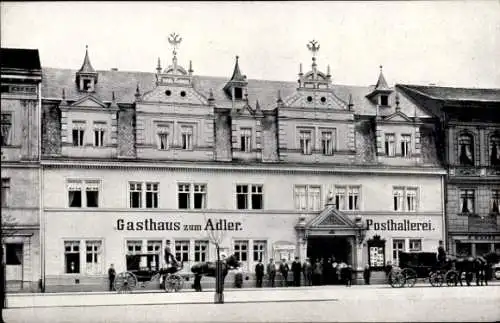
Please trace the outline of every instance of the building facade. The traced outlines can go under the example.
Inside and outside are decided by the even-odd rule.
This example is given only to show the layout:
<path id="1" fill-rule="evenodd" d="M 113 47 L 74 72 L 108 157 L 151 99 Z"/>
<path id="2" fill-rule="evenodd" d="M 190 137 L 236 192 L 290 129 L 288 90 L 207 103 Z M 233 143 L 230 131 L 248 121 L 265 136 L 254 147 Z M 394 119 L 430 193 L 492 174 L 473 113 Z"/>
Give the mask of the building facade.
<path id="1" fill-rule="evenodd" d="M 37 290 L 40 277 L 40 237 L 39 233 L 40 205 L 40 131 L 41 83 L 42 73 L 38 50 L 1 48 L 1 185 L 2 241 L 2 268 L 5 272 L 6 286 L 7 290 Z"/>
<path id="2" fill-rule="evenodd" d="M 495 251 L 500 253 L 500 218 L 499 214 L 500 186 L 500 89 L 477 89 L 443 88 L 407 85 L 400 85 L 400 88 L 440 119 L 439 127 L 444 139 L 443 146 L 445 153 L 445 163 L 448 173 L 445 193 L 448 234 L 447 242 L 450 252 L 459 256 L 479 256 Z"/>
<path id="3" fill-rule="evenodd" d="M 388 260 L 397 264 L 399 250 L 435 251 L 439 241 L 445 238 L 444 207 L 444 181 L 446 173 L 441 165 L 435 128 L 436 117 L 422 108 L 396 87 L 389 87 L 381 70 L 376 85 L 364 87 L 335 85 L 329 67 L 322 73 L 317 64 L 318 45 L 313 42 L 308 45 L 313 55 L 311 68 L 304 73 L 300 64 L 298 82 L 251 80 L 242 74 L 238 56 L 230 78 L 196 76 L 190 61 L 187 70 L 180 65 L 175 49 L 171 64 L 163 69 L 158 58 L 156 73 L 111 71 L 96 71 L 91 64 L 87 50 L 80 70 L 43 68 L 42 136 L 43 202 L 43 278 L 46 287 L 85 285 L 105 288 L 108 267 L 113 262 L 118 272 L 131 269 L 126 260 L 126 254 L 149 253 L 148 266 L 163 262 L 161 254 L 167 240 L 171 242 L 177 258 L 184 262 L 187 272 L 191 263 L 215 258 L 215 248 L 210 242 L 215 233 L 222 241 L 222 249 L 237 256 L 246 272 L 252 273 L 258 261 L 333 257 L 350 264 L 359 274 L 366 263 L 379 272 Z"/>

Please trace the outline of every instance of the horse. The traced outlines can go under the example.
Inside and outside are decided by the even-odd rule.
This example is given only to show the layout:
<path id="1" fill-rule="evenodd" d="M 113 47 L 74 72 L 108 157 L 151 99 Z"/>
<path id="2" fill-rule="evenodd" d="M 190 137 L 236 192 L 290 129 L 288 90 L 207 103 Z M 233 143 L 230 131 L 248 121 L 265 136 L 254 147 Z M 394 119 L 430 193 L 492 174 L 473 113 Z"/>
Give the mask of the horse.
<path id="1" fill-rule="evenodd" d="M 498 262 L 499 256 L 494 253 L 490 253 L 483 256 L 475 257 L 471 257 L 457 258 L 455 261 L 455 268 L 458 273 L 458 278 L 454 285 L 457 285 L 459 281 L 461 286 L 463 286 L 462 282 L 464 277 L 467 286 L 470 286 L 474 276 L 476 277 L 476 286 L 488 285 L 489 274 L 491 267 L 494 263 Z"/>
<path id="2" fill-rule="evenodd" d="M 193 288 L 197 291 L 202 292 L 201 284 L 201 280 L 202 276 L 215 277 L 216 275 L 216 262 L 202 262 L 194 264 L 191 268 L 191 272 L 195 274 Z M 233 254 L 228 257 L 222 261 L 223 275 L 223 284 L 225 279 L 225 278 L 228 273 L 229 269 L 234 269 L 239 267 L 240 265 L 235 255 Z"/>

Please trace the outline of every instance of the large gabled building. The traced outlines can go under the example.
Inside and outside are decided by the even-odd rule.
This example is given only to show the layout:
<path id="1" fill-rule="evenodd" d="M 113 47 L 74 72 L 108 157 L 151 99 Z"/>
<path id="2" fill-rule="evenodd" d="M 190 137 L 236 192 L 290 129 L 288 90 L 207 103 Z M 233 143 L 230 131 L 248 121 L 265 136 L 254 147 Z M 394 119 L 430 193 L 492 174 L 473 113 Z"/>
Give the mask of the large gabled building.
<path id="1" fill-rule="evenodd" d="M 318 48 L 313 43 L 310 47 L 314 55 L 311 69 L 304 73 L 301 65 L 297 82 L 254 80 L 242 74 L 238 56 L 230 78 L 197 76 L 190 61 L 188 69 L 182 67 L 175 52 L 169 66 L 162 68 L 159 58 L 155 73 L 94 70 L 87 50 L 80 70 L 43 68 L 43 127 L 42 142 L 44 247 L 44 280 L 47 290 L 59 288 L 106 288 L 106 269 L 113 262 L 118 271 L 130 269 L 135 265 L 126 262 L 126 254 L 149 252 L 145 268 L 163 263 L 161 252 L 167 240 L 171 241 L 177 258 L 184 261 L 186 270 L 194 262 L 215 258 L 214 249 L 208 240 L 207 230 L 224 229 L 222 249 L 238 256 L 246 272 L 252 273 L 257 260 L 330 257 L 352 264 L 358 275 L 366 263 L 375 271 L 374 277 L 383 278 L 382 268 L 387 261 L 398 262 L 398 250 L 433 251 L 444 236 L 443 170 L 437 150 L 438 139 L 433 129 L 436 118 L 412 102 L 399 88 L 389 87 L 381 71 L 376 86 L 346 86 L 333 84 L 329 66 L 326 73 L 319 70 L 316 58 Z"/>
<path id="2" fill-rule="evenodd" d="M 499 214 L 500 196 L 500 89 L 455 88 L 431 86 L 400 85 L 396 86 L 415 102 L 440 119 L 437 127 L 443 139 L 442 149 L 448 174 L 445 192 L 448 248 L 451 253 L 461 256 L 480 256 L 493 251 L 500 252 L 500 218 Z"/>

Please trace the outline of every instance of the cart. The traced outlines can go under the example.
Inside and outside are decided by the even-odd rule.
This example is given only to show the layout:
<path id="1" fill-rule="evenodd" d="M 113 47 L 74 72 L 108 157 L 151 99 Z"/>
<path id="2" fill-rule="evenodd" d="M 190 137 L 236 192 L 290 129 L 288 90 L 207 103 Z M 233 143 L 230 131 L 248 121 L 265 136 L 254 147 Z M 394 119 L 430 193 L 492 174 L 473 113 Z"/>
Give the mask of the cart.
<path id="1" fill-rule="evenodd" d="M 159 268 L 158 260 L 159 258 L 158 254 L 145 253 L 145 254 L 126 255 L 127 269 L 129 270 L 120 273 L 115 277 L 114 288 L 118 293 L 129 293 L 138 288 L 145 288 L 152 285 L 158 285 L 167 292 L 178 291 L 182 289 L 184 280 L 182 276 L 177 273 L 183 267 L 177 268 Z"/>

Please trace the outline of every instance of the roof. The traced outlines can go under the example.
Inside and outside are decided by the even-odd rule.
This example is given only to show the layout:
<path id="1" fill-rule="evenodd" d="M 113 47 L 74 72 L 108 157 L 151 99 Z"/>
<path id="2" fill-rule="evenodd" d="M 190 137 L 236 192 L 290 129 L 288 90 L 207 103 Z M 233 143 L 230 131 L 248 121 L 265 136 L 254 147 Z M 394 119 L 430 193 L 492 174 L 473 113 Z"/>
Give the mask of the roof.
<path id="1" fill-rule="evenodd" d="M 79 71 L 81 73 L 95 73 L 95 71 L 90 62 L 88 51 L 88 47 L 86 47 L 86 50 L 84 60 L 82 66 Z"/>
<path id="2" fill-rule="evenodd" d="M 156 88 L 156 74 L 151 72 L 112 71 L 96 71 L 99 76 L 99 81 L 95 86 L 94 96 L 103 101 L 111 101 L 114 91 L 117 103 L 130 103 L 136 101 L 134 96 L 138 84 L 141 94 Z M 254 111 L 257 99 L 262 110 L 270 110 L 277 107 L 278 91 L 283 101 L 297 93 L 298 83 L 294 82 L 248 79 L 247 82 L 248 102 Z M 61 99 L 63 88 L 65 91 L 66 99 L 70 101 L 76 100 L 89 94 L 85 92 L 79 92 L 75 81 L 76 69 L 43 68 L 42 97 L 46 99 Z M 233 103 L 230 97 L 225 93 L 224 88 L 228 81 L 226 77 L 200 76 L 196 74 L 193 78 L 193 87 L 201 94 L 208 98 L 212 89 L 215 106 L 224 108 L 243 107 L 246 103 L 244 99 Z M 328 89 L 347 104 L 351 95 L 354 112 L 363 115 L 376 115 L 376 105 L 366 98 L 366 94 L 373 91 L 373 86 L 357 86 L 334 84 Z M 409 116 L 414 116 L 415 105 L 400 92 L 400 104 L 403 112 Z M 395 104 L 395 91 L 389 95 L 389 102 L 394 108 Z M 380 112 L 390 114 L 391 111 Z M 422 117 L 426 115 L 418 115 Z"/>
<path id="3" fill-rule="evenodd" d="M 480 89 L 482 88 L 466 88 L 444 87 L 433 86 L 411 85 L 400 84 L 399 86 L 425 96 L 429 98 L 438 100 L 461 101 L 495 102 L 500 102 L 500 89 L 496 88 Z"/>
<path id="4" fill-rule="evenodd" d="M 1 70 L 8 69 L 35 70 L 40 71 L 41 67 L 38 49 L 31 49 L 9 48 L 1 48 L 0 51 Z"/>
<path id="5" fill-rule="evenodd" d="M 239 67 L 239 63 L 238 62 L 239 58 L 240 57 L 236 56 L 236 61 L 232 77 L 231 76 L 231 81 L 238 81 L 245 82 L 246 80 L 246 79 L 242 74 Z"/>

